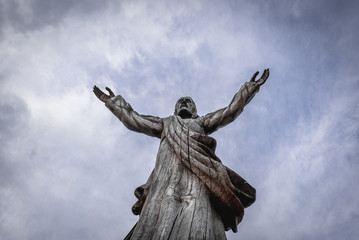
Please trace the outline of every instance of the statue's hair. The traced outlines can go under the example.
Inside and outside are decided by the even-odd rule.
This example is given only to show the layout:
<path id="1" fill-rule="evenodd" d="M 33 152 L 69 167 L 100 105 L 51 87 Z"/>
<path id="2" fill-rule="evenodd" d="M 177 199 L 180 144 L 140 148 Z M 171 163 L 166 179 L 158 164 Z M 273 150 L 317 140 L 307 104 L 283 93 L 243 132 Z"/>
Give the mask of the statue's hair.
<path id="1" fill-rule="evenodd" d="M 175 108 L 174 115 L 178 115 L 177 111 L 178 109 L 177 103 L 178 104 L 180 100 L 185 98 L 190 99 L 193 104 L 193 106 L 191 110 L 192 116 L 192 118 L 196 118 L 198 117 L 196 105 L 192 98 L 188 96 L 184 96 L 186 97 L 182 97 L 178 99 L 175 105 Z"/>

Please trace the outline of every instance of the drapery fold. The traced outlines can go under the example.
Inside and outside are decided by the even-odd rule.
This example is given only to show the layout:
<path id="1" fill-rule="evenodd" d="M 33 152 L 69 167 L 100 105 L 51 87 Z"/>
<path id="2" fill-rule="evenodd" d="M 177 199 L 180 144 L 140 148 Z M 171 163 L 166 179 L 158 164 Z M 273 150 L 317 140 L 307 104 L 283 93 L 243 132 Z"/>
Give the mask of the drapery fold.
<path id="1" fill-rule="evenodd" d="M 161 141 L 166 141 L 183 165 L 199 178 L 202 183 L 207 189 L 210 195 L 211 202 L 220 215 L 226 230 L 232 229 L 235 233 L 237 230 L 237 226 L 242 220 L 244 213 L 244 208 L 250 206 L 255 200 L 255 189 L 244 180 L 243 178 L 227 167 L 223 165 L 221 161 L 215 154 L 216 141 L 212 137 L 193 131 L 181 118 L 171 115 L 168 128 L 164 129 Z M 139 187 L 135 190 L 135 194 L 138 199 L 132 209 L 133 213 L 137 215 L 141 212 L 144 203 L 149 189 L 152 183 L 150 177 L 146 184 Z"/>

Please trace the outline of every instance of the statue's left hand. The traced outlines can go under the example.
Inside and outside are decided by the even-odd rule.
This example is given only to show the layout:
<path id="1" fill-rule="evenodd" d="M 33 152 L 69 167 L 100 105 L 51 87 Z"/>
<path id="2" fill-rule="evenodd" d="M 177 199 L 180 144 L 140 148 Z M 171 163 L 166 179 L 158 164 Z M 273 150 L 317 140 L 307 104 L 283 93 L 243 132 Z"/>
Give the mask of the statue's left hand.
<path id="1" fill-rule="evenodd" d="M 250 81 L 250 82 L 254 82 L 258 84 L 260 86 L 264 84 L 268 78 L 269 76 L 269 69 L 265 69 L 261 77 L 257 81 L 255 80 L 257 76 L 259 73 L 257 70 L 256 74 L 255 72 Z"/>
<path id="2" fill-rule="evenodd" d="M 110 98 L 114 97 L 115 95 L 110 88 L 106 87 L 106 89 L 109 93 L 109 95 L 106 94 L 95 85 L 94 84 L 93 90 L 94 94 L 103 102 L 107 102 Z"/>

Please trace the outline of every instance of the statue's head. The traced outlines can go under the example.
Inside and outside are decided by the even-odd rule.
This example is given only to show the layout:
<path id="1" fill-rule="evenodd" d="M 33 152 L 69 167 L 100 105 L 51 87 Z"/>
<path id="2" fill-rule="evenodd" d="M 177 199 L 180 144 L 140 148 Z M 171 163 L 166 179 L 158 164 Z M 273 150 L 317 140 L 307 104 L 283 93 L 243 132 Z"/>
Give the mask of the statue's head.
<path id="1" fill-rule="evenodd" d="M 181 117 L 182 118 L 194 118 L 198 117 L 197 112 L 196 106 L 192 98 L 190 97 L 181 97 L 177 102 L 175 106 L 175 110 L 174 115 L 177 115 Z"/>

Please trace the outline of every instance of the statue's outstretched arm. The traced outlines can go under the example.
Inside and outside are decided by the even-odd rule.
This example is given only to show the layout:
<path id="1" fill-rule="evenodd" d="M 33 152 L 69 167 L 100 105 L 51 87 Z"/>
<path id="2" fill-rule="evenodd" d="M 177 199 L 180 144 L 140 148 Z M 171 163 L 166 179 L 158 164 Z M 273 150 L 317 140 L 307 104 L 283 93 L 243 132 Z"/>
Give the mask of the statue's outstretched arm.
<path id="1" fill-rule="evenodd" d="M 125 125 L 128 129 L 148 135 L 160 138 L 162 132 L 163 126 L 163 122 L 162 118 L 145 115 L 138 114 L 137 112 L 133 110 L 130 104 L 126 102 L 124 98 L 120 95 L 115 96 L 115 95 L 110 88 L 106 87 L 106 89 L 109 93 L 109 96 L 102 91 L 96 86 L 94 86 L 93 89 L 94 94 L 103 102 L 104 102 L 107 108 Z"/>
<path id="2" fill-rule="evenodd" d="M 238 92 L 236 93 L 231 102 L 227 107 L 220 109 L 212 113 L 205 115 L 204 119 L 203 126 L 207 134 L 209 134 L 228 124 L 236 119 L 244 109 L 245 105 L 247 105 L 259 90 L 260 86 L 264 84 L 269 76 L 269 69 L 265 69 L 260 79 L 255 80 L 259 72 L 256 72 L 252 77 L 250 81 L 243 84 Z"/>

